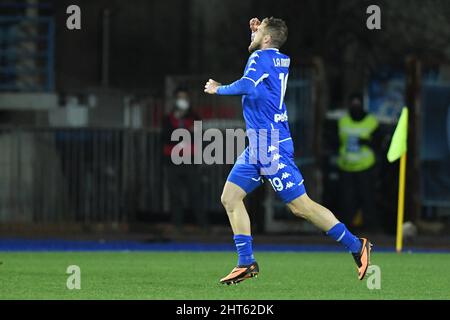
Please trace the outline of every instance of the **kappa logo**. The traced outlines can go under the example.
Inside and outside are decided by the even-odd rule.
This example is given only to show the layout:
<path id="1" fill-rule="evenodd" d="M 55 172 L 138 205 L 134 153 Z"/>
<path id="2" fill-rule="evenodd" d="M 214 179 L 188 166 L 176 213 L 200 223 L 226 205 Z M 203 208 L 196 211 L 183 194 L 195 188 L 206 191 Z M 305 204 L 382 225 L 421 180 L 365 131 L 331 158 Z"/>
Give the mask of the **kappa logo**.
<path id="1" fill-rule="evenodd" d="M 278 153 L 277 153 L 273 156 L 273 160 L 279 160 L 282 156 Z"/>
<path id="2" fill-rule="evenodd" d="M 253 59 L 252 59 L 249 64 L 249 68 L 252 64 L 257 64 L 257 62 Z"/>
<path id="3" fill-rule="evenodd" d="M 279 163 L 278 166 L 278 170 L 284 169 L 286 166 L 284 163 Z"/>
<path id="4" fill-rule="evenodd" d="M 290 173 L 286 172 L 282 173 L 281 181 L 282 180 L 284 180 L 290 177 L 292 175 Z"/>
<path id="5" fill-rule="evenodd" d="M 288 118 L 287 111 L 283 112 L 285 113 L 275 114 L 274 117 L 274 122 L 276 123 L 280 122 L 284 122 L 288 121 Z"/>
<path id="6" fill-rule="evenodd" d="M 272 152 L 278 149 L 277 148 L 277 147 L 271 145 L 270 147 L 269 145 L 268 152 Z"/>
<path id="7" fill-rule="evenodd" d="M 294 185 L 294 183 L 292 182 L 288 182 L 285 187 L 285 189 L 289 189 L 293 187 Z"/>

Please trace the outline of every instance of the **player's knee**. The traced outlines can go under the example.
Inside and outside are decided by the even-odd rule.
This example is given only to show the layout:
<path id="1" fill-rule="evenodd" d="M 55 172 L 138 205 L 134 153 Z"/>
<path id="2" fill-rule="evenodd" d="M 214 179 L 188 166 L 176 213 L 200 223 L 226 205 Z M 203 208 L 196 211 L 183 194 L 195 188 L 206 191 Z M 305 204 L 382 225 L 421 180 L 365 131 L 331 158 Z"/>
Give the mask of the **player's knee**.
<path id="1" fill-rule="evenodd" d="M 236 208 L 237 201 L 230 196 L 226 194 L 222 194 L 221 197 L 221 202 L 223 206 L 227 212 L 231 212 L 234 211 L 235 206 Z"/>
<path id="2" fill-rule="evenodd" d="M 226 208 L 228 205 L 228 201 L 227 197 L 223 194 L 221 196 L 221 201 L 222 205 L 226 210 Z"/>

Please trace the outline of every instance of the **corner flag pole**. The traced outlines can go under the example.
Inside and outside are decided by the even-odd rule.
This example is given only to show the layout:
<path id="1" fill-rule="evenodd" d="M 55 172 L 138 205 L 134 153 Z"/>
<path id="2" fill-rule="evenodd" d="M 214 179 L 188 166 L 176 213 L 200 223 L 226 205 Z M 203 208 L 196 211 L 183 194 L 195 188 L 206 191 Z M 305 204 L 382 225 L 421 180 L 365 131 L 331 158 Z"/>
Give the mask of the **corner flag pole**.
<path id="1" fill-rule="evenodd" d="M 398 201 L 397 216 L 396 248 L 396 250 L 399 254 L 402 250 L 403 244 L 403 232 L 404 210 L 405 188 L 406 171 L 407 149 L 408 121 L 408 110 L 405 106 L 402 110 L 397 126 L 394 132 L 387 156 L 388 159 L 391 163 L 400 158 L 399 175 Z"/>
<path id="2" fill-rule="evenodd" d="M 399 178 L 398 198 L 397 221 L 396 244 L 396 250 L 398 254 L 402 251 L 403 243 L 403 233 L 404 211 L 405 188 L 406 168 L 406 164 L 407 156 L 406 152 L 400 157 Z"/>

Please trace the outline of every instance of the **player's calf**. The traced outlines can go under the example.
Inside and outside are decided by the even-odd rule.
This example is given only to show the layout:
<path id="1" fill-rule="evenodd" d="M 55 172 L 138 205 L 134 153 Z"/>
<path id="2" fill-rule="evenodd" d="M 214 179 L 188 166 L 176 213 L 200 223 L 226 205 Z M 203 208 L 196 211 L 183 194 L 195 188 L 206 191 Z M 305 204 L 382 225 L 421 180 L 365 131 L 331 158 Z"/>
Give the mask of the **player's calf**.
<path id="1" fill-rule="evenodd" d="M 363 279 L 370 263 L 370 256 L 372 244 L 367 239 L 361 238 L 361 239 L 352 234 L 343 223 L 340 223 L 330 211 L 324 207 L 316 203 L 305 194 L 288 204 L 288 206 L 292 212 L 296 215 L 306 219 L 325 232 L 330 237 L 341 244 L 352 253 L 354 259 L 357 265 L 358 273 L 358 277 L 361 281 Z"/>
<path id="2" fill-rule="evenodd" d="M 335 225 L 339 222 L 336 218 L 331 211 L 317 203 L 308 197 L 306 193 L 301 196 L 295 199 L 287 205 L 293 214 L 297 216 L 305 219 L 309 221 L 313 224 L 320 229 L 325 232 L 331 229 Z"/>

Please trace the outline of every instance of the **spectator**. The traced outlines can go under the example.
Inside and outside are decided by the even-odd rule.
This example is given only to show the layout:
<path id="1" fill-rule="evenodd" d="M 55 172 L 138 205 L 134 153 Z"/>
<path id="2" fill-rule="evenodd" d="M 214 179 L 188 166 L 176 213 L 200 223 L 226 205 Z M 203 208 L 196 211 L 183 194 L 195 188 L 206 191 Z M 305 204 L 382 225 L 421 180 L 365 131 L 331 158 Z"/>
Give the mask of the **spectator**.
<path id="1" fill-rule="evenodd" d="M 182 88 L 178 88 L 175 92 L 174 97 L 174 105 L 172 110 L 165 118 L 163 124 L 163 139 L 164 151 L 163 149 L 165 169 L 169 192 L 169 198 L 172 215 L 172 221 L 178 232 L 182 232 L 185 218 L 184 210 L 188 208 L 191 209 L 196 217 L 197 223 L 203 230 L 207 229 L 207 221 L 202 204 L 201 193 L 201 183 L 199 183 L 199 166 L 194 164 L 185 164 L 175 165 L 171 159 L 171 153 L 173 148 L 178 142 L 171 141 L 171 136 L 173 131 L 180 128 L 185 128 L 193 133 L 194 125 L 194 121 L 201 119 L 192 111 L 190 104 L 189 95 L 186 89 Z M 193 151 L 191 155 L 193 159 L 194 148 L 192 144 L 191 150 Z M 184 198 L 188 199 L 184 204 Z"/>

